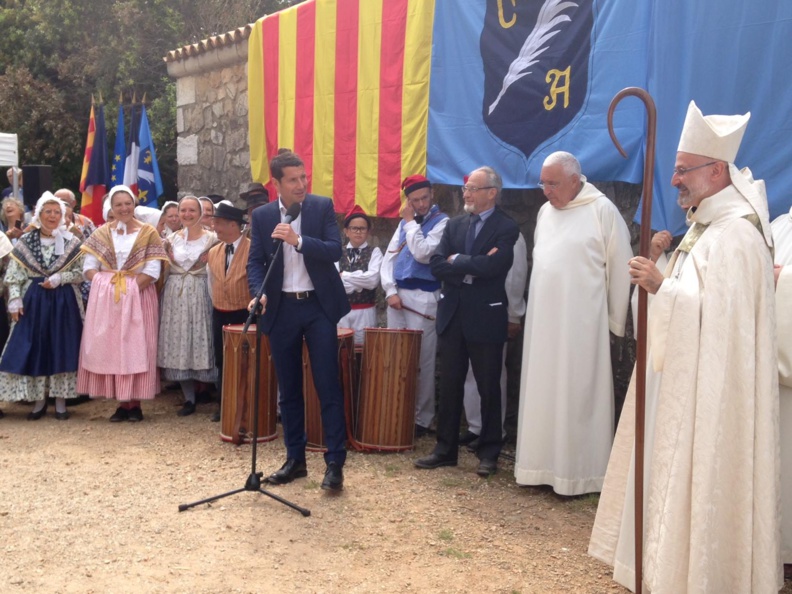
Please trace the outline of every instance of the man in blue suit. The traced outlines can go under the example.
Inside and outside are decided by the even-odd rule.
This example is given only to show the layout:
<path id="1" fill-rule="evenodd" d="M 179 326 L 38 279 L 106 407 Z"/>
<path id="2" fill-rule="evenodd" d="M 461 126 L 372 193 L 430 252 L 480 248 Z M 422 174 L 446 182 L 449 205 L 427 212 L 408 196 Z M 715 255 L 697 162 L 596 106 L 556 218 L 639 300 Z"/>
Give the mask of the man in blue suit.
<path id="1" fill-rule="evenodd" d="M 439 402 L 436 446 L 431 454 L 413 462 L 417 467 L 427 469 L 457 465 L 459 430 L 463 404 L 465 375 L 470 361 L 481 399 L 482 426 L 477 453 L 480 462 L 477 471 L 480 476 L 487 477 L 495 473 L 502 444 L 500 384 L 503 350 L 507 337 L 508 319 L 505 280 L 513 261 L 513 249 L 519 234 L 518 224 L 495 205 L 502 190 L 502 179 L 491 167 L 481 167 L 471 173 L 463 190 L 465 213 L 450 220 L 445 229 L 440 243 L 431 260 L 431 271 L 442 283 L 442 292 L 437 311 L 437 333 L 439 337 L 440 366 Z"/>
<path id="2" fill-rule="evenodd" d="M 307 343 L 313 376 L 318 392 L 327 451 L 324 456 L 327 466 L 322 489 L 336 491 L 343 489 L 343 467 L 346 456 L 346 434 L 343 393 L 339 382 L 336 323 L 351 309 L 339 274 L 334 265 L 341 255 L 340 235 L 331 199 L 307 193 L 307 179 L 303 162 L 295 153 L 282 150 L 270 163 L 271 174 L 279 199 L 253 211 L 251 226 L 251 245 L 247 271 L 251 295 L 257 294 L 269 266 L 274 266 L 261 301 L 264 311 L 258 320 L 262 330 L 269 338 L 280 390 L 280 405 L 287 459 L 281 468 L 269 476 L 267 481 L 272 484 L 283 484 L 307 475 L 306 458 L 305 412 L 302 385 L 302 353 L 303 339 Z M 301 204 L 301 213 L 289 224 L 283 222 L 290 207 L 296 203 Z M 282 254 L 276 259 L 272 259 L 278 242 L 283 241 Z"/>

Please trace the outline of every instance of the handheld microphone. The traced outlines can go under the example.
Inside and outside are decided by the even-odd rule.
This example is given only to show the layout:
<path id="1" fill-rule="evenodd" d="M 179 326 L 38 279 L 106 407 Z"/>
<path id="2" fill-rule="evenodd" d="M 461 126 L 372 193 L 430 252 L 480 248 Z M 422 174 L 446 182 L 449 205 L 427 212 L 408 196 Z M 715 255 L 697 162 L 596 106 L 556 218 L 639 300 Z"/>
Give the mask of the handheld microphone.
<path id="1" fill-rule="evenodd" d="M 301 203 L 295 202 L 289 206 L 285 215 L 284 223 L 289 224 L 295 219 L 299 217 L 301 212 Z"/>
<path id="2" fill-rule="evenodd" d="M 296 202 L 291 204 L 287 210 L 283 223 L 290 224 L 294 220 L 300 216 L 301 210 L 301 203 Z M 281 239 L 274 239 L 273 242 L 273 246 L 276 248 L 282 244 L 283 240 Z"/>

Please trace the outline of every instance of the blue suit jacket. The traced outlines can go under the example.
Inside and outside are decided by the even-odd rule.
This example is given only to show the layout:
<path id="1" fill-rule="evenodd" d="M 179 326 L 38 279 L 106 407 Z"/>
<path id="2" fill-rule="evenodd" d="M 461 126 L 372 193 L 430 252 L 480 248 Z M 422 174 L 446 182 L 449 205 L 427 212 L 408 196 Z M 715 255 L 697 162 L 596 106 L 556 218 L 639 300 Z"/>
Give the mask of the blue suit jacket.
<path id="1" fill-rule="evenodd" d="M 335 324 L 351 310 L 339 273 L 333 264 L 340 259 L 342 251 L 340 236 L 332 201 L 328 198 L 308 194 L 303 202 L 300 216 L 301 224 L 302 249 L 305 265 L 314 287 L 320 304 L 327 317 Z M 277 199 L 257 209 L 252 214 L 250 255 L 246 269 L 251 296 L 255 296 L 272 262 L 275 245 L 271 235 L 276 225 L 282 221 Z M 279 256 L 266 286 L 267 304 L 266 311 L 260 323 L 265 334 L 269 334 L 279 309 L 283 282 L 283 257 Z"/>
<path id="2" fill-rule="evenodd" d="M 448 223 L 437 249 L 431 259 L 431 270 L 435 277 L 442 281 L 441 298 L 438 303 L 436 328 L 441 336 L 453 317 L 458 314 L 462 316 L 463 332 L 466 339 L 475 342 L 505 342 L 507 338 L 508 319 L 505 280 L 513 261 L 513 249 L 519 234 L 519 228 L 515 222 L 497 206 L 477 234 L 470 254 L 465 254 L 465 242 L 471 215 L 465 214 L 452 218 Z M 467 274 L 474 277 L 472 284 L 462 283 Z M 447 261 L 448 255 L 459 254 L 452 264 Z M 491 256 L 487 255 L 494 247 L 498 251 Z"/>

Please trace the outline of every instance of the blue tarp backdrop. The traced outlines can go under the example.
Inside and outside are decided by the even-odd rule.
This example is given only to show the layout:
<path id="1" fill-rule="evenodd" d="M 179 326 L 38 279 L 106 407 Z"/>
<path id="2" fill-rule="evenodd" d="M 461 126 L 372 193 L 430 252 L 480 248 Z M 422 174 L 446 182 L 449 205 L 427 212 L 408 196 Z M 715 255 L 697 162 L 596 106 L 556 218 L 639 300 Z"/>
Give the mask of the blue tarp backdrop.
<path id="1" fill-rule="evenodd" d="M 792 198 L 792 3 L 787 0 L 698 0 L 694 2 L 664 2 L 660 0 L 453 0 L 436 0 L 430 85 L 427 176 L 439 183 L 460 184 L 462 176 L 484 163 L 494 166 L 503 176 L 506 188 L 536 187 L 543 159 L 554 150 L 567 150 L 578 157 L 589 180 L 642 181 L 645 110 L 638 99 L 629 98 L 620 104 L 614 119 L 617 134 L 630 159 L 620 158 L 607 133 L 607 108 L 613 96 L 625 86 L 646 87 L 656 102 L 658 119 L 653 216 L 653 229 L 670 229 L 675 235 L 685 231 L 684 216 L 676 204 L 676 190 L 669 185 L 677 144 L 689 101 L 693 98 L 705 114 L 753 113 L 736 164 L 751 167 L 755 177 L 766 180 L 772 218 L 790 209 Z"/>

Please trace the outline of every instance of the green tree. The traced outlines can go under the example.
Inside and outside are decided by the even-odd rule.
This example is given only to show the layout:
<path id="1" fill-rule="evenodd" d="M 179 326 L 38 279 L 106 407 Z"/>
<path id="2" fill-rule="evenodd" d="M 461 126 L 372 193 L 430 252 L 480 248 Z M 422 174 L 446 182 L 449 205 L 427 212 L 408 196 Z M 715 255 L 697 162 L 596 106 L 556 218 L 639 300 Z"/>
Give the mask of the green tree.
<path id="1" fill-rule="evenodd" d="M 145 94 L 153 136 L 167 196 L 176 196 L 175 84 L 168 78 L 163 57 L 169 51 L 200 39 L 244 25 L 264 15 L 298 2 L 293 0 L 98 0 L 7 0 L 0 9 L 0 131 L 20 134 L 20 162 L 52 165 L 54 186 L 78 188 L 92 96 L 103 96 L 108 134 L 114 134 L 119 94 L 127 104 L 134 96 L 140 101 Z M 113 138 L 109 137 L 108 146 L 111 151 Z"/>

